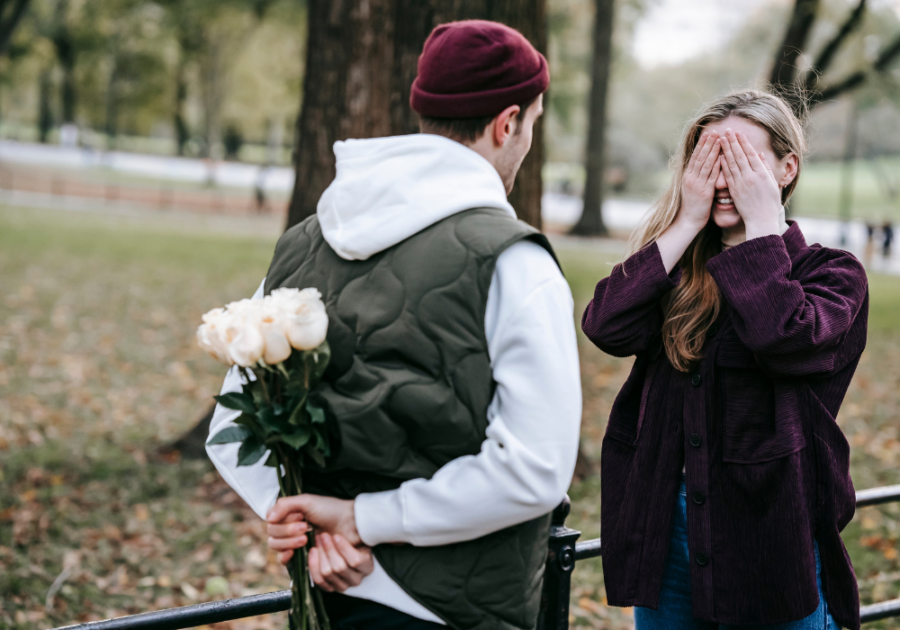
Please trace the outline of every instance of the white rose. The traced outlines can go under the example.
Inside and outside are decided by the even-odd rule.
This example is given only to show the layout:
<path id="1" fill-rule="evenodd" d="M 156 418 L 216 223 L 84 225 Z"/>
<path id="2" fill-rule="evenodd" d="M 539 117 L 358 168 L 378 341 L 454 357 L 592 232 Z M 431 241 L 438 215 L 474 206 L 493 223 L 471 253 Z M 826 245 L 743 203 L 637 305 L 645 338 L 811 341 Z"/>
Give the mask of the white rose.
<path id="1" fill-rule="evenodd" d="M 290 355 L 292 348 L 286 336 L 284 315 L 276 309 L 269 307 L 264 312 L 260 320 L 260 331 L 264 337 L 265 347 L 263 358 L 264 362 L 269 365 L 275 365 L 287 359 Z"/>
<path id="2" fill-rule="evenodd" d="M 220 362 L 230 366 L 233 362 L 228 353 L 227 345 L 224 341 L 222 335 L 222 329 L 227 317 L 225 310 L 221 308 L 216 308 L 203 315 L 203 324 L 197 329 L 197 339 L 200 347 Z"/>
<path id="3" fill-rule="evenodd" d="M 285 312 L 295 314 L 306 304 L 312 302 L 321 302 L 321 294 L 316 288 L 308 288 L 301 290 L 293 288 L 281 288 L 275 290 L 266 298 L 272 305 Z"/>
<path id="4" fill-rule="evenodd" d="M 245 317 L 241 325 L 233 328 L 232 332 L 237 331 L 228 347 L 230 358 L 238 365 L 244 367 L 252 367 L 261 359 L 265 350 L 265 340 L 259 329 L 257 323 Z"/>
<path id="5" fill-rule="evenodd" d="M 291 346 L 299 350 L 310 350 L 316 348 L 324 342 L 327 335 L 328 323 L 328 318 L 324 303 L 319 299 L 314 300 L 304 300 L 293 314 L 285 316 L 285 331 Z"/>

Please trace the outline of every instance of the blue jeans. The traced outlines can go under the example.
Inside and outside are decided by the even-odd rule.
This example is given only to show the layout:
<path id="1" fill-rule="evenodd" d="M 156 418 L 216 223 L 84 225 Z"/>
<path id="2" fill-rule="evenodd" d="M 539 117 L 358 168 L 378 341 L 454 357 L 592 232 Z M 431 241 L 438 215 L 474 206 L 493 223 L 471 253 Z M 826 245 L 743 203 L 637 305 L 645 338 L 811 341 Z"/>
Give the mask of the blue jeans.
<path id="1" fill-rule="evenodd" d="M 822 591 L 820 558 L 817 545 L 815 551 L 819 597 L 819 606 L 812 614 L 801 620 L 785 623 L 745 626 L 729 626 L 693 619 L 692 609 L 690 566 L 687 532 L 687 520 L 686 487 L 682 481 L 675 507 L 669 549 L 666 560 L 657 610 L 640 607 L 634 607 L 634 614 L 636 630 L 727 630 L 733 629 L 754 630 L 838 630 L 838 626 L 829 611 Z"/>

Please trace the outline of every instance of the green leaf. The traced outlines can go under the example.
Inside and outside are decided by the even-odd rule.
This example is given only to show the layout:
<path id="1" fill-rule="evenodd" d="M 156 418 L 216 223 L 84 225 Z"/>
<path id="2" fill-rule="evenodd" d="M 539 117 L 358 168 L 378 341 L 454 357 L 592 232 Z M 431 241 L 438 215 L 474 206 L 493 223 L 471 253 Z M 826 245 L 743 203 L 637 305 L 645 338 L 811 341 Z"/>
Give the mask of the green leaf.
<path id="1" fill-rule="evenodd" d="M 304 395 L 295 407 L 293 411 L 288 419 L 288 423 L 295 426 L 300 426 L 302 422 L 305 426 L 303 413 L 305 406 L 304 404 L 308 398 Z"/>
<path id="2" fill-rule="evenodd" d="M 270 453 L 265 463 L 265 466 L 277 468 L 279 464 L 278 459 L 274 451 L 270 451 Z"/>
<path id="3" fill-rule="evenodd" d="M 314 387 L 324 373 L 330 361 L 331 351 L 326 340 L 318 348 L 304 352 L 304 365 L 309 371 L 310 378 L 309 381 L 311 387 Z"/>
<path id="4" fill-rule="evenodd" d="M 218 403 L 227 408 L 241 411 L 245 413 L 256 413 L 256 407 L 252 397 L 242 392 L 233 392 L 222 395 L 214 396 Z"/>
<path id="5" fill-rule="evenodd" d="M 238 466 L 249 466 L 254 464 L 265 454 L 267 447 L 262 442 L 251 436 L 244 441 L 241 446 L 238 453 Z"/>
<path id="6" fill-rule="evenodd" d="M 290 434 L 285 434 L 281 436 L 282 441 L 293 448 L 298 450 L 304 446 L 309 442 L 311 435 L 311 430 L 307 427 L 304 426 L 299 428 Z"/>
<path id="7" fill-rule="evenodd" d="M 256 415 L 260 425 L 267 435 L 274 433 L 280 433 L 284 431 L 281 421 L 280 423 L 276 417 L 274 410 L 270 407 L 266 406 L 259 410 Z"/>
<path id="8" fill-rule="evenodd" d="M 326 463 L 323 455 L 311 445 L 307 445 L 305 451 L 308 456 L 320 467 L 325 467 Z"/>
<path id="9" fill-rule="evenodd" d="M 325 410 L 311 401 L 307 401 L 306 405 L 306 409 L 313 424 L 320 424 L 325 422 L 326 418 Z"/>
<path id="10" fill-rule="evenodd" d="M 251 436 L 252 432 L 247 428 L 243 426 L 231 426 L 215 434 L 207 443 L 210 445 L 241 442 Z"/>

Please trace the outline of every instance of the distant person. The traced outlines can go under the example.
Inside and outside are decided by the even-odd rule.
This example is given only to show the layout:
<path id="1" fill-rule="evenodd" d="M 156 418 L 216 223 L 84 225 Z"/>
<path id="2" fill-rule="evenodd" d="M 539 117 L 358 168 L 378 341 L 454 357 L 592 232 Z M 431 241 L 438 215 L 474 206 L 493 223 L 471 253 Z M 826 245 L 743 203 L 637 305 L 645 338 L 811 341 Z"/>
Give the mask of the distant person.
<path id="1" fill-rule="evenodd" d="M 865 247 L 864 248 L 863 261 L 866 267 L 871 266 L 874 257 L 875 245 L 875 240 L 877 228 L 875 224 L 870 221 L 866 221 L 865 225 L 867 234 Z"/>
<path id="2" fill-rule="evenodd" d="M 268 175 L 271 169 L 270 165 L 266 164 L 258 169 L 254 184 L 254 194 L 257 214 L 263 214 L 269 211 L 265 189 L 265 183 Z"/>
<path id="3" fill-rule="evenodd" d="M 858 587 L 840 532 L 855 513 L 855 495 L 849 472 L 849 446 L 835 419 L 866 342 L 868 303 L 867 279 L 862 265 L 850 253 L 807 243 L 797 223 L 785 221 L 784 206 L 796 187 L 806 144 L 801 124 L 784 101 L 764 92 L 747 89 L 709 103 L 688 125 L 672 164 L 676 175 L 631 241 L 631 255 L 599 283 L 582 319 L 583 332 L 600 348 L 613 356 L 637 356 L 632 371 L 611 410 L 601 455 L 601 519 L 604 578 L 609 604 L 634 607 L 636 630 L 722 628 L 752 624 L 754 629 L 860 628 Z"/>
<path id="4" fill-rule="evenodd" d="M 892 249 L 892 243 L 894 239 L 894 235 L 892 223 L 888 220 L 882 225 L 882 235 L 883 239 L 882 252 L 883 257 L 887 259 L 891 257 Z"/>

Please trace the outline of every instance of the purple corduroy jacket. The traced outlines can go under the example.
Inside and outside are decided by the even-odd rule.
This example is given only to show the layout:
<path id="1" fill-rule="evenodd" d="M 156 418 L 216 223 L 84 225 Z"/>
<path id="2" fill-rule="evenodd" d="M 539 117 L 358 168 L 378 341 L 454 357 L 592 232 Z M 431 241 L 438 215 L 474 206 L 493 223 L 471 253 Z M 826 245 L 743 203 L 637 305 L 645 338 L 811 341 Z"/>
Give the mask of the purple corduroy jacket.
<path id="1" fill-rule="evenodd" d="M 868 307 L 867 279 L 861 264 L 848 252 L 807 244 L 797 224 L 792 224 L 783 236 L 759 237 L 728 249 L 710 260 L 706 266 L 723 296 L 724 310 L 709 332 L 702 361 L 691 374 L 677 371 L 666 358 L 661 339 L 661 299 L 678 284 L 680 270 L 667 274 L 655 242 L 633 255 L 599 283 L 581 321 L 584 332 L 599 348 L 615 356 L 637 355 L 634 366 L 612 408 L 601 451 L 601 517 L 604 574 L 608 600 L 611 605 L 657 608 L 680 472 L 685 467 L 693 613 L 696 618 L 724 624 L 757 624 L 795 621 L 811 614 L 819 606 L 813 542 L 819 543 L 823 592 L 835 620 L 846 628 L 859 629 L 859 599 L 855 575 L 840 534 L 855 512 L 855 493 L 849 473 L 849 446 L 835 419 L 866 342 Z"/>

